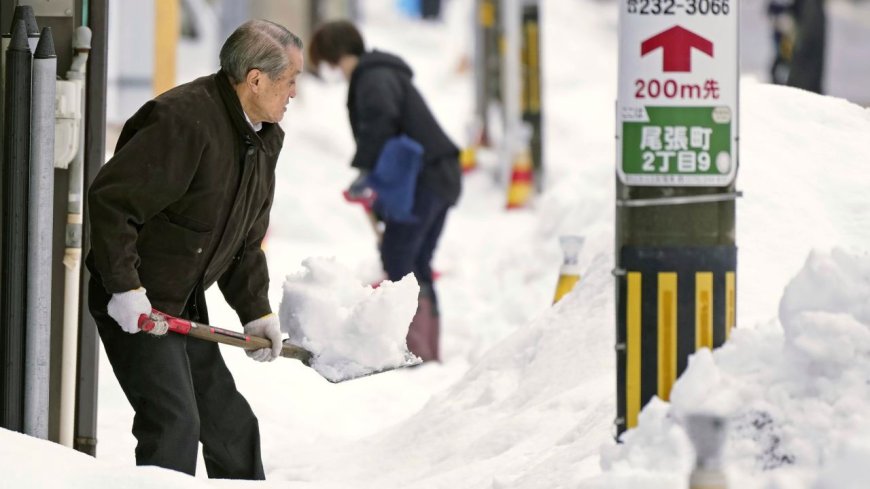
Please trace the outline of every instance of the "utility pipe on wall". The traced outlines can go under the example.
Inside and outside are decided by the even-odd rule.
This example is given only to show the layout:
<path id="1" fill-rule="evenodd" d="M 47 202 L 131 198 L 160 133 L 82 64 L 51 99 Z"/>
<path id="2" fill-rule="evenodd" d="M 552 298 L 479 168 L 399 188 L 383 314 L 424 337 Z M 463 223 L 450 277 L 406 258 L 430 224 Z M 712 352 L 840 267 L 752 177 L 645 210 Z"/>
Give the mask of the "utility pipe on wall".
<path id="1" fill-rule="evenodd" d="M 111 0 L 91 0 L 85 4 L 86 10 L 82 18 L 89 19 L 81 24 L 90 26 L 94 34 L 88 57 L 88 66 L 86 96 L 87 100 L 85 117 L 83 126 L 86 141 L 84 167 L 85 192 L 105 161 L 106 81 L 107 77 L 106 66 L 108 22 L 108 5 Z M 82 308 L 79 341 L 79 357 L 76 399 L 76 408 L 75 449 L 95 457 L 97 449 L 97 425 L 100 343 L 95 322 L 86 308 Z M 89 247 L 89 236 L 85 227 L 81 253 L 86 254 Z M 87 288 L 83 288 L 81 296 L 81 304 L 88 304 L 88 295 Z M 83 266 L 83 283 L 88 283 L 89 276 Z"/>
<path id="2" fill-rule="evenodd" d="M 25 21 L 19 19 L 13 26 L 11 40 L 6 55 L 5 116 L 4 131 L 2 195 L 4 211 L 2 217 L 2 276 L 0 282 L 0 328 L 2 332 L 0 354 L 0 396 L 3 402 L 0 412 L 0 427 L 21 432 L 23 428 L 23 369 L 26 298 L 27 218 L 28 173 L 30 141 L 30 96 L 32 56 L 27 40 Z"/>
<path id="3" fill-rule="evenodd" d="M 69 447 L 73 446 L 75 414 L 75 400 L 77 369 L 77 353 L 79 310 L 79 292 L 81 261 L 84 157 L 84 132 L 82 130 L 76 155 L 69 168 L 69 189 L 65 255 L 63 261 L 65 268 L 64 317 L 63 323 L 61 396 L 60 407 L 60 443 Z M 81 97 L 81 110 L 84 114 L 85 100 L 85 78 L 87 61 L 91 43 L 91 30 L 87 27 L 81 26 L 76 29 L 73 43 L 76 54 L 67 75 L 68 79 L 78 84 Z"/>
<path id="4" fill-rule="evenodd" d="M 52 248 L 54 173 L 55 97 L 57 61 L 50 27 L 44 27 L 34 54 L 32 76 L 31 142 L 29 213 L 27 275 L 27 324 L 25 349 L 24 433 L 44 439 L 48 438 L 51 314 Z"/>

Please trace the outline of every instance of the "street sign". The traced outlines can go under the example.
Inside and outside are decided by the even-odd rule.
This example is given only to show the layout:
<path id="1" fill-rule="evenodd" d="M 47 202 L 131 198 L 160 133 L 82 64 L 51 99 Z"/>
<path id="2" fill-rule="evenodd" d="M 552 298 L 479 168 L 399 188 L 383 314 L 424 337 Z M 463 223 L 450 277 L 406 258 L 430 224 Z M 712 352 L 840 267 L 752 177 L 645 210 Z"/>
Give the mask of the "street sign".
<path id="1" fill-rule="evenodd" d="M 728 186 L 734 181 L 737 165 L 738 109 L 738 0 L 619 0 L 620 47 L 617 113 L 617 171 L 622 184 L 634 186 Z"/>

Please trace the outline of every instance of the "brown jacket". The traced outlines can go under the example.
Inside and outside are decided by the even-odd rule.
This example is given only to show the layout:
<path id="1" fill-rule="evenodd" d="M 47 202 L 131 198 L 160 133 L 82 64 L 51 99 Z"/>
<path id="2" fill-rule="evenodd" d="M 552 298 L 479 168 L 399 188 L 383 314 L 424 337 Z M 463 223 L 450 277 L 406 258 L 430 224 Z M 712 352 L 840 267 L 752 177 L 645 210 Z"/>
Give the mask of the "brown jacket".
<path id="1" fill-rule="evenodd" d="M 144 286 L 154 308 L 178 316 L 197 286 L 206 289 L 217 281 L 223 294 L 244 323 L 272 312 L 267 295 L 269 276 L 261 244 L 267 230 L 275 183 L 274 170 L 285 135 L 279 125 L 265 123 L 258 134 L 246 121 L 238 98 L 224 73 L 218 72 L 172 89 L 147 103 L 125 123 L 113 158 L 99 171 L 88 193 L 91 248 L 86 265 L 109 293 L 122 292 Z"/>

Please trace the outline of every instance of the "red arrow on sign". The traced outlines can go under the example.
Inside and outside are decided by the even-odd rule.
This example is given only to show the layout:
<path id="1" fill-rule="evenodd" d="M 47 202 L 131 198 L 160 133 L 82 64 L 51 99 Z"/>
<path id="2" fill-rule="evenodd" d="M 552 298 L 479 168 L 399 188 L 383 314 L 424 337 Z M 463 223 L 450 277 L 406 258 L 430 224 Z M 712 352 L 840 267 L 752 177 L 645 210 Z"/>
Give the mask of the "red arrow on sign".
<path id="1" fill-rule="evenodd" d="M 695 33 L 677 25 L 642 42 L 641 47 L 641 57 L 659 48 L 663 49 L 663 72 L 691 72 L 691 49 L 696 48 L 713 58 L 713 43 L 707 39 Z"/>

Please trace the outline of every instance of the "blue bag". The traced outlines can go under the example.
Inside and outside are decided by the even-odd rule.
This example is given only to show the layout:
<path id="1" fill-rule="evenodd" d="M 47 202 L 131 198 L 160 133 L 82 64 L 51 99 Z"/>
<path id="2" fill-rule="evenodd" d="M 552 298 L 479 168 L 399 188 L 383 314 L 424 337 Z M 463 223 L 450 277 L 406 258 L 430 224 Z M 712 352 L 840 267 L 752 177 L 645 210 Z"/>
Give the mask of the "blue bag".
<path id="1" fill-rule="evenodd" d="M 413 223 L 417 220 L 413 213 L 413 207 L 418 176 L 422 166 L 423 147 L 416 141 L 405 135 L 400 135 L 386 141 L 372 173 L 368 176 L 367 183 L 377 194 L 373 207 L 374 211 L 386 221 L 393 221 L 405 223 Z"/>
<path id="2" fill-rule="evenodd" d="M 421 17 L 422 8 L 421 7 L 421 0 L 398 0 L 397 5 L 399 11 L 408 16 L 413 18 L 417 18 Z"/>

